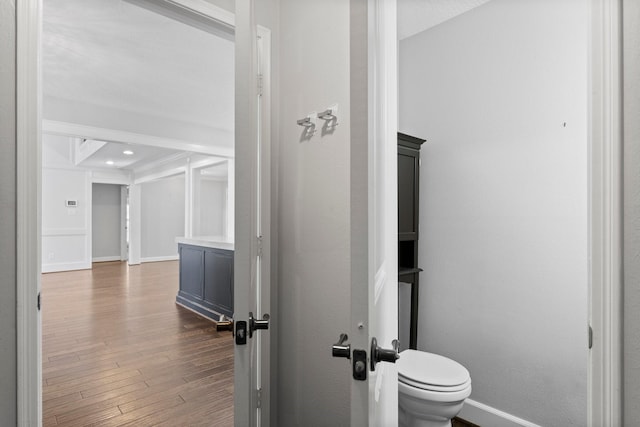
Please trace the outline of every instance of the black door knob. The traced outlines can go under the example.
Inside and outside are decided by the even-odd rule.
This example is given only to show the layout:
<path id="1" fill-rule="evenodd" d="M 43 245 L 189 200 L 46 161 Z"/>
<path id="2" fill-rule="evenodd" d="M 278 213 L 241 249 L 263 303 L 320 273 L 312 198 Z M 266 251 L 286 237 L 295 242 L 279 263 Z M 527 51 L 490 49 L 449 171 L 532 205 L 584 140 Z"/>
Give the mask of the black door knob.
<path id="1" fill-rule="evenodd" d="M 256 330 L 265 330 L 269 329 L 269 321 L 270 317 L 268 313 L 263 315 L 263 320 L 258 320 L 253 317 L 253 313 L 251 311 L 249 314 L 249 337 L 252 338 L 253 334 Z"/>
<path id="2" fill-rule="evenodd" d="M 384 362 L 395 363 L 400 356 L 398 352 L 397 345 L 397 340 L 394 340 L 394 349 L 385 349 L 381 348 L 377 345 L 377 341 L 374 336 L 371 341 L 370 366 L 370 370 L 373 371 L 375 370 L 375 365 L 379 362 Z"/>

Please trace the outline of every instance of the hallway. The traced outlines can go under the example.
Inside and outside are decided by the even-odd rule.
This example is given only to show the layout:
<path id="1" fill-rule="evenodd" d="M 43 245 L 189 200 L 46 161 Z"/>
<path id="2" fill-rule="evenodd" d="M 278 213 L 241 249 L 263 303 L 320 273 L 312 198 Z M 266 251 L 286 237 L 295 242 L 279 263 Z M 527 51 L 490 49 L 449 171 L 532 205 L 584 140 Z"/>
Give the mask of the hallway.
<path id="1" fill-rule="evenodd" d="M 178 279 L 178 262 L 145 263 L 130 267 L 120 262 L 97 263 L 89 270 L 46 274 L 42 275 L 43 426 L 97 426 L 144 425 L 233 426 L 233 342 L 230 332 L 216 332 L 214 324 L 175 304 Z"/>

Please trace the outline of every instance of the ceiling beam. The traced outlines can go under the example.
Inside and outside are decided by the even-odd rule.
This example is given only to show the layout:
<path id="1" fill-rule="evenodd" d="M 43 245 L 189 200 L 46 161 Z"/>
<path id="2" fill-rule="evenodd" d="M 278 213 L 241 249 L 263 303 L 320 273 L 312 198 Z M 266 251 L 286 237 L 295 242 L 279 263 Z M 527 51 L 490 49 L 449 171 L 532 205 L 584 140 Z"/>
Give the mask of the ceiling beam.
<path id="1" fill-rule="evenodd" d="M 179 2 L 171 0 L 123 0 L 129 3 L 178 21 L 182 23 L 204 31 L 231 41 L 235 40 L 234 14 L 218 7 L 205 2 L 201 0 L 183 0 Z"/>
<path id="2" fill-rule="evenodd" d="M 116 142 L 171 149 L 226 158 L 234 158 L 234 149 L 225 147 L 215 146 L 214 143 L 198 143 L 176 139 L 166 138 L 130 132 L 118 130 L 102 128 L 71 123 L 48 120 L 42 120 L 42 132 L 46 134 L 58 135 L 98 140 L 103 141 Z"/>

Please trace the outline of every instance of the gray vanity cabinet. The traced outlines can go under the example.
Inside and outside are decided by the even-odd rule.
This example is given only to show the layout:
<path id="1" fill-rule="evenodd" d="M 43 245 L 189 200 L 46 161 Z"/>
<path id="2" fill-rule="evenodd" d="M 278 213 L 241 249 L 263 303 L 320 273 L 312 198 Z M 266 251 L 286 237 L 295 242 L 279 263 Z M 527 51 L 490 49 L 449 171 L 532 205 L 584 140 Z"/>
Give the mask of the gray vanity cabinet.
<path id="1" fill-rule="evenodd" d="M 221 314 L 229 317 L 233 317 L 233 264 L 234 252 L 229 250 L 190 245 L 180 243 L 179 247 L 180 265 L 180 285 L 178 294 L 176 298 L 176 302 L 208 318 L 218 320 Z"/>

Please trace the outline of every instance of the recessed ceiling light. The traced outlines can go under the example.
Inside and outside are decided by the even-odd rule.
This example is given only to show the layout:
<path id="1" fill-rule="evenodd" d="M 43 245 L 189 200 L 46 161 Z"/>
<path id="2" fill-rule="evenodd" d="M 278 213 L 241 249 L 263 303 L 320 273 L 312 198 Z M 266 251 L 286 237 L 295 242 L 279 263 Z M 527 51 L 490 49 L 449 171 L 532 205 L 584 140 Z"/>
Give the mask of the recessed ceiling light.
<path id="1" fill-rule="evenodd" d="M 123 154 L 128 155 L 133 155 L 134 153 L 134 152 L 130 150 L 127 150 L 123 151 Z"/>
<path id="2" fill-rule="evenodd" d="M 110 160 L 107 160 L 105 163 L 108 165 L 114 165 L 114 161 Z"/>

